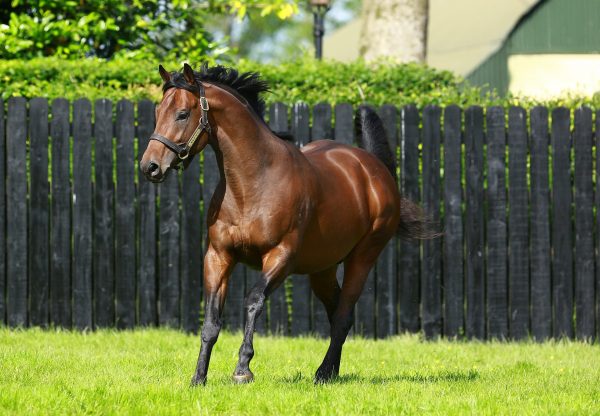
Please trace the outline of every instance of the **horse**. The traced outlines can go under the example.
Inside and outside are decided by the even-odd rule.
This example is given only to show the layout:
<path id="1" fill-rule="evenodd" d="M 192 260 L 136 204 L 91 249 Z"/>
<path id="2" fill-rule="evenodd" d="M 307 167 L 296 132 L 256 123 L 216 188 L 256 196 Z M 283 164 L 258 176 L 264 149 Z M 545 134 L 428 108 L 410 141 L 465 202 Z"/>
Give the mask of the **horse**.
<path id="1" fill-rule="evenodd" d="M 362 105 L 357 111 L 356 124 L 360 147 L 349 146 L 329 140 L 318 140 L 298 149 L 285 135 L 274 133 L 263 120 L 265 104 L 260 94 L 268 91 L 268 86 L 257 73 L 240 73 L 233 68 L 203 65 L 197 73 L 186 63 L 181 71 L 167 72 L 161 64 L 158 70 L 163 81 L 163 97 L 156 109 L 156 128 L 140 161 L 140 167 L 147 180 L 160 183 L 170 170 L 187 167 L 191 159 L 208 145 L 214 149 L 221 178 L 209 204 L 207 216 L 208 238 L 204 262 L 205 317 L 201 332 L 201 346 L 192 385 L 206 384 L 211 352 L 221 330 L 221 317 L 232 270 L 239 261 L 261 271 L 261 278 L 245 297 L 245 326 L 237 364 L 232 377 L 235 383 L 247 383 L 255 380 L 249 364 L 254 355 L 253 340 L 255 325 L 267 298 L 291 274 L 308 274 L 311 289 L 325 307 L 330 325 L 330 342 L 325 356 L 315 375 L 315 383 L 328 382 L 339 374 L 342 348 L 353 322 L 353 309 L 361 293 L 370 270 L 388 241 L 397 234 L 406 238 L 429 238 L 431 234 L 427 219 L 418 206 L 400 195 L 396 181 L 395 157 L 387 141 L 381 120 L 373 109 Z M 335 276 L 339 263 L 345 264 L 341 288 Z"/>

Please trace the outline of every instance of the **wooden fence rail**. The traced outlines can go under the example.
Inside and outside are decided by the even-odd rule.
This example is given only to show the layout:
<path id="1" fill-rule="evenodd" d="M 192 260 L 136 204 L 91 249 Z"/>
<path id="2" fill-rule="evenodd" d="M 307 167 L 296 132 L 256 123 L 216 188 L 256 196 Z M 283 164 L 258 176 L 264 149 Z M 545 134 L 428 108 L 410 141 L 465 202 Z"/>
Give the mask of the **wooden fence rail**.
<path id="1" fill-rule="evenodd" d="M 592 340 L 600 336 L 600 223 L 597 218 L 600 202 L 600 115 L 585 107 L 574 111 L 536 107 L 528 113 L 521 108 L 427 107 L 421 112 L 411 105 L 401 109 L 387 105 L 379 109 L 392 146 L 398 151 L 399 185 L 404 195 L 420 203 L 445 232 L 442 238 L 416 243 L 393 239 L 380 256 L 356 308 L 355 334 L 379 338 L 403 332 L 422 331 L 427 338 L 450 337 L 510 339 L 564 337 Z M 164 325 L 197 332 L 201 321 L 202 265 L 206 231 L 203 213 L 219 179 L 214 153 L 209 147 L 182 175 L 171 174 L 161 186 L 145 182 L 136 165 L 154 127 L 154 104 L 149 101 L 78 101 L 12 98 L 0 105 L 0 324 L 11 326 L 57 326 L 76 329 Z M 310 333 L 326 335 L 329 330 L 324 308 L 311 293 L 306 276 L 293 276 L 272 295 L 258 325 L 258 332 L 296 335 Z M 354 145 L 353 108 L 348 104 L 307 106 L 275 103 L 267 116 L 272 130 L 292 132 L 299 147 L 321 137 Z M 260 273 L 238 265 L 233 273 L 223 318 L 226 328 L 239 331 L 243 324 L 243 297 Z M 337 276 L 342 281 L 342 264 Z"/>

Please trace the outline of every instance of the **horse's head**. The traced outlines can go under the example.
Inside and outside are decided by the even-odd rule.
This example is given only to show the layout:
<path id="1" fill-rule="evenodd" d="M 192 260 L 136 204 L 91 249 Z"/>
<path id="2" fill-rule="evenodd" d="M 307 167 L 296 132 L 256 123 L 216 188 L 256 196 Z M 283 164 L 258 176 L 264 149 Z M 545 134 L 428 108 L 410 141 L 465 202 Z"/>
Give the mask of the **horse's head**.
<path id="1" fill-rule="evenodd" d="M 182 74 L 175 73 L 171 74 L 159 65 L 159 72 L 164 82 L 163 91 L 163 97 L 156 109 L 156 126 L 140 162 L 140 167 L 147 179 L 153 182 L 162 182 L 169 169 L 178 167 L 181 162 L 186 168 L 194 155 L 202 150 L 208 142 L 211 133 L 211 129 L 208 119 L 209 106 L 202 83 L 195 78 L 194 70 L 186 63 Z"/>

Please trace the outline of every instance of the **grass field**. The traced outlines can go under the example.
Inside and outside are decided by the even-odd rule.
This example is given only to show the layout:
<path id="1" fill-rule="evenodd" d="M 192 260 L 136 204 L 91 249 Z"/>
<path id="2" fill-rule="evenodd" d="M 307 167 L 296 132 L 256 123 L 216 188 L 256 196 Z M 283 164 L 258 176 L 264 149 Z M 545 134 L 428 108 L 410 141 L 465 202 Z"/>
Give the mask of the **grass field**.
<path id="1" fill-rule="evenodd" d="M 230 381 L 241 339 L 241 334 L 222 333 L 214 351 L 207 387 L 188 388 L 198 350 L 199 338 L 168 330 L 153 330 L 126 332 L 101 331 L 87 334 L 35 330 L 15 331 L 0 329 L 0 414 L 323 414 L 548 414 L 600 414 L 600 346 L 569 342 L 528 343 L 422 342 L 415 336 L 402 336 L 383 341 L 352 339 L 345 346 L 340 379 L 329 385 L 313 385 L 312 377 L 326 349 L 326 341 L 312 338 L 291 339 L 257 336 L 255 344 L 256 355 L 252 367 L 257 380 L 251 385 L 233 385 Z"/>

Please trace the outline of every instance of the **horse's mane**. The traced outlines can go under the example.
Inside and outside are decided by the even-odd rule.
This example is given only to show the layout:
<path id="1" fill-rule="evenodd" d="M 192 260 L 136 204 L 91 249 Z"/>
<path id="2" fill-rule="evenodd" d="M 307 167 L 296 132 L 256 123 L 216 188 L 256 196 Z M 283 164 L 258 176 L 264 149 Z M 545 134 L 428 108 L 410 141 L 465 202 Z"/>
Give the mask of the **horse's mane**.
<path id="1" fill-rule="evenodd" d="M 218 85 L 233 93 L 238 98 L 243 98 L 258 117 L 264 122 L 266 106 L 265 102 L 260 94 L 269 91 L 269 87 L 268 83 L 260 78 L 260 74 L 256 72 L 247 72 L 241 73 L 233 68 L 218 65 L 210 67 L 205 63 L 200 67 L 200 71 L 193 71 L 197 82 L 205 82 Z M 194 93 L 198 92 L 197 88 L 187 83 L 182 72 L 171 72 L 171 77 L 169 82 L 164 83 L 163 88 L 163 93 L 171 88 L 182 88 Z M 285 140 L 294 140 L 288 132 L 273 132 L 279 137 Z"/>

